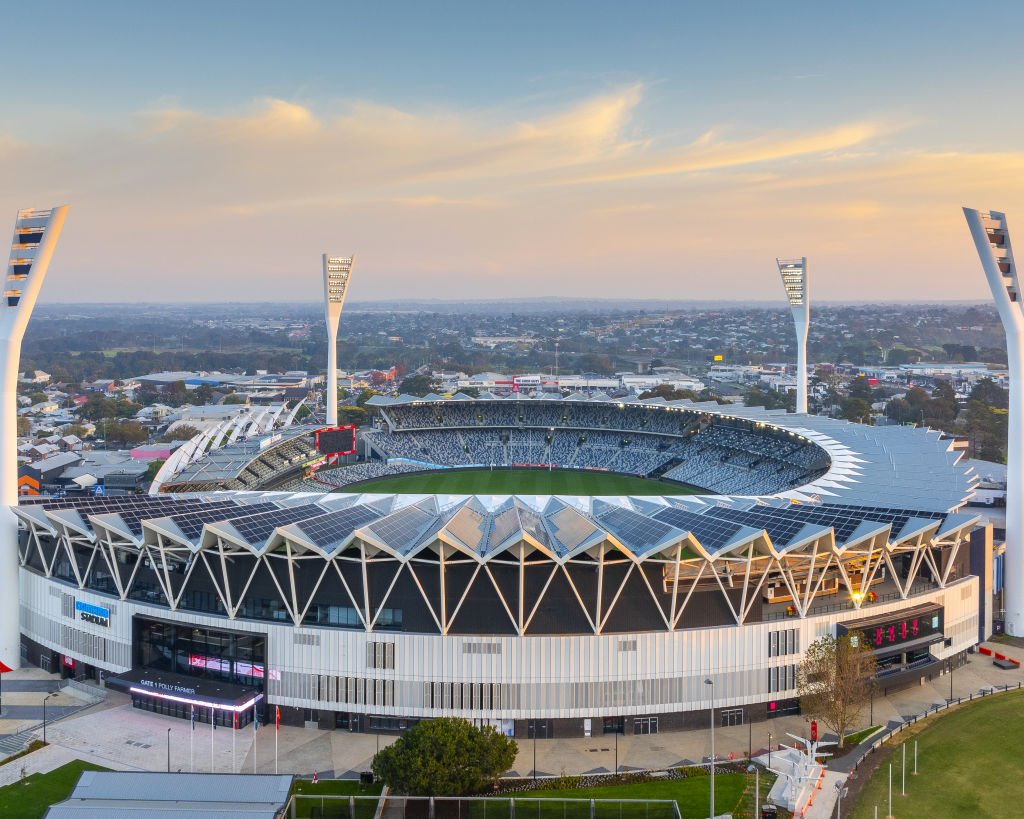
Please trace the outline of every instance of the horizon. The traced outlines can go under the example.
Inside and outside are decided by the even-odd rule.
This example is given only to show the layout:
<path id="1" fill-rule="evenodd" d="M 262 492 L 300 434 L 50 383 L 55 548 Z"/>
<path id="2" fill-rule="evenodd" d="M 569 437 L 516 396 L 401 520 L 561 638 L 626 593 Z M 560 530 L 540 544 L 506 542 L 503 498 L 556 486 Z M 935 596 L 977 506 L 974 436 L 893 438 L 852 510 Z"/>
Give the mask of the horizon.
<path id="1" fill-rule="evenodd" d="M 241 17 L 228 8 L 185 2 L 171 9 L 108 1 L 88 6 L 55 0 L 44 52 L 32 39 L 16 38 L 0 56 L 0 66 L 16 77 L 32 64 L 32 81 L 9 90 L 9 117 L 0 122 L 0 214 L 66 203 L 72 207 L 42 300 L 178 300 L 182 291 L 204 295 L 182 301 L 273 298 L 282 288 L 301 301 L 319 297 L 321 253 L 356 253 L 351 299 L 372 302 L 399 291 L 410 298 L 504 299 L 527 293 L 566 297 L 594 291 L 614 297 L 634 296 L 638 284 L 659 296 L 715 300 L 742 290 L 754 301 L 782 300 L 775 258 L 808 256 L 812 302 L 857 301 L 870 292 L 887 301 L 988 300 L 961 206 L 1024 213 L 1024 153 L 1005 139 L 1024 119 L 1004 95 L 1024 79 L 1024 55 L 1001 53 L 998 81 L 977 73 L 991 46 L 972 9 L 912 2 L 895 9 L 878 1 L 835 9 L 798 1 L 780 10 L 742 1 L 726 21 L 716 10 L 657 2 L 635 9 L 570 2 L 553 7 L 526 5 L 515 14 L 460 2 L 375 8 L 311 4 L 304 8 L 300 37 L 288 37 L 297 22 L 286 10 L 255 1 Z M 986 7 L 1006 28 L 1024 22 L 1021 5 L 999 1 Z M 1000 128 L 978 128 L 977 110 L 999 110 Z"/>

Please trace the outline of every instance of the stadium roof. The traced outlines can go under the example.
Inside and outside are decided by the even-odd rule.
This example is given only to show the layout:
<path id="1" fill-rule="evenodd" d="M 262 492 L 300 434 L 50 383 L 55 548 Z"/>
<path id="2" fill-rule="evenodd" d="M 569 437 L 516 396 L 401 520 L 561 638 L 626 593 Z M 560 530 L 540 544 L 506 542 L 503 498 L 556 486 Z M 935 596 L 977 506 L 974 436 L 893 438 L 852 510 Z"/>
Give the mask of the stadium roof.
<path id="1" fill-rule="evenodd" d="M 776 556 L 818 544 L 840 553 L 867 540 L 880 538 L 892 546 L 925 538 L 949 538 L 976 524 L 979 515 L 914 508 L 792 502 L 782 499 L 753 502 L 723 498 L 627 497 L 475 496 L 220 492 L 200 494 L 61 499 L 32 498 L 14 509 L 28 527 L 139 549 L 158 544 L 190 552 L 214 549 L 223 541 L 260 556 L 274 550 L 314 552 L 329 560 L 354 544 L 404 561 L 439 543 L 484 562 L 523 542 L 560 562 L 607 543 L 637 562 L 681 548 L 693 557 L 712 560 L 753 547 Z"/>

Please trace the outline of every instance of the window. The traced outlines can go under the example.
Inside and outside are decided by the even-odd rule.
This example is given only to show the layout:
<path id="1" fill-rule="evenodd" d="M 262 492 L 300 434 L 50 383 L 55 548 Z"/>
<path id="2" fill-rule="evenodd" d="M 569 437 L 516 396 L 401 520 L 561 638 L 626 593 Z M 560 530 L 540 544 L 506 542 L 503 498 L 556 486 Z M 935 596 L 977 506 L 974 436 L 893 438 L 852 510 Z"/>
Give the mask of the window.
<path id="1" fill-rule="evenodd" d="M 768 637 L 768 657 L 786 656 L 792 654 L 799 653 L 799 630 L 795 628 L 790 629 L 786 629 L 770 631 Z"/>
<path id="2" fill-rule="evenodd" d="M 742 708 L 732 708 L 730 709 L 723 709 L 720 711 L 721 723 L 721 727 L 730 727 L 744 724 L 744 712 Z"/>
<path id="3" fill-rule="evenodd" d="M 394 669 L 395 665 L 395 660 L 394 643 L 388 642 L 383 642 L 374 641 L 366 643 L 367 663 L 367 667 L 377 669 Z"/>
<path id="4" fill-rule="evenodd" d="M 769 693 L 776 693 L 784 691 L 791 690 L 796 688 L 796 665 L 792 664 L 779 667 L 774 667 L 767 669 L 768 679 L 767 684 Z"/>
<path id="5" fill-rule="evenodd" d="M 603 720 L 603 734 L 625 734 L 625 718 L 620 716 L 618 717 L 605 717 Z"/>

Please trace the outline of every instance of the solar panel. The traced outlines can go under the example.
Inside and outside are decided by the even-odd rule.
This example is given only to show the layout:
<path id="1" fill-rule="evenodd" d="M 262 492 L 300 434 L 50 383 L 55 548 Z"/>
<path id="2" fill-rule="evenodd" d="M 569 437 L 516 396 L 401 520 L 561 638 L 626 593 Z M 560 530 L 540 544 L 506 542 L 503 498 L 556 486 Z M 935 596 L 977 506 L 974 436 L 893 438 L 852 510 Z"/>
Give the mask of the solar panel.
<path id="1" fill-rule="evenodd" d="M 311 518 L 296 524 L 305 537 L 322 549 L 326 550 L 345 539 L 356 529 L 381 516 L 377 510 L 365 505 L 357 505 Z"/>
<path id="2" fill-rule="evenodd" d="M 708 510 L 705 515 L 738 523 L 757 529 L 765 529 L 772 541 L 779 545 L 786 545 L 793 541 L 805 526 L 806 521 L 787 515 L 781 510 L 776 509 L 768 511 L 754 510 L 745 511 L 718 507 L 713 507 Z"/>
<path id="3" fill-rule="evenodd" d="M 306 505 L 281 509 L 277 508 L 239 518 L 227 520 L 242 536 L 248 542 L 255 545 L 262 545 L 277 527 L 309 519 L 323 514 L 323 508 L 315 504 Z"/>
<path id="4" fill-rule="evenodd" d="M 705 549 L 714 552 L 733 539 L 737 532 L 742 528 L 741 524 L 714 518 L 682 509 L 669 507 L 657 512 L 653 517 L 671 525 L 678 529 L 691 532 Z"/>
<path id="5" fill-rule="evenodd" d="M 645 553 L 658 545 L 674 534 L 682 534 L 675 527 L 624 508 L 601 504 L 604 508 L 595 515 L 603 526 L 609 530 L 617 539 L 637 554 Z M 596 508 L 599 502 L 595 502 Z"/>
<path id="6" fill-rule="evenodd" d="M 235 503 L 217 502 L 196 510 L 187 512 L 174 514 L 169 516 L 187 538 L 193 542 L 197 541 L 201 535 L 204 526 L 208 523 L 229 520 L 240 515 L 256 514 L 262 511 L 268 511 L 279 508 L 273 503 L 264 503 L 241 506 Z"/>
<path id="7" fill-rule="evenodd" d="M 372 534 L 390 547 L 397 550 L 406 550 L 412 547 L 418 539 L 420 534 L 437 518 L 436 514 L 427 510 L 416 504 L 402 509 L 375 522 L 367 527 Z"/>

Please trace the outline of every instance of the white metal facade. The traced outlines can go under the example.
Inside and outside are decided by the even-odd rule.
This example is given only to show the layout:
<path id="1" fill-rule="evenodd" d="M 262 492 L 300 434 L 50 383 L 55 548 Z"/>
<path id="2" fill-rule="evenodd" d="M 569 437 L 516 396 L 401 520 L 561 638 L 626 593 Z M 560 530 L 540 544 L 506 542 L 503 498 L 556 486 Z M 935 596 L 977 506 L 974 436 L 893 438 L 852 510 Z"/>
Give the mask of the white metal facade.
<path id="1" fill-rule="evenodd" d="M 174 612 L 129 601 L 116 601 L 21 571 L 22 631 L 32 640 L 81 661 L 118 673 L 131 667 L 132 616 L 136 615 L 196 626 L 267 634 L 268 642 L 267 694 L 271 702 L 285 706 L 399 716 L 458 715 L 473 719 L 569 718 L 662 713 L 706 709 L 705 677 L 715 679 L 717 703 L 726 708 L 797 696 L 793 687 L 771 689 L 771 670 L 798 664 L 808 644 L 834 628 L 836 623 L 860 616 L 856 610 L 746 625 L 652 633 L 556 636 L 448 636 L 304 628 Z M 933 652 L 942 659 L 976 645 L 978 630 L 978 580 L 970 576 L 942 589 L 870 607 L 872 615 L 891 613 L 922 603 L 939 603 L 945 607 L 945 634 L 952 644 Z M 109 628 L 75 620 L 67 596 L 111 609 Z M 787 653 L 770 657 L 771 632 L 796 631 Z"/>

